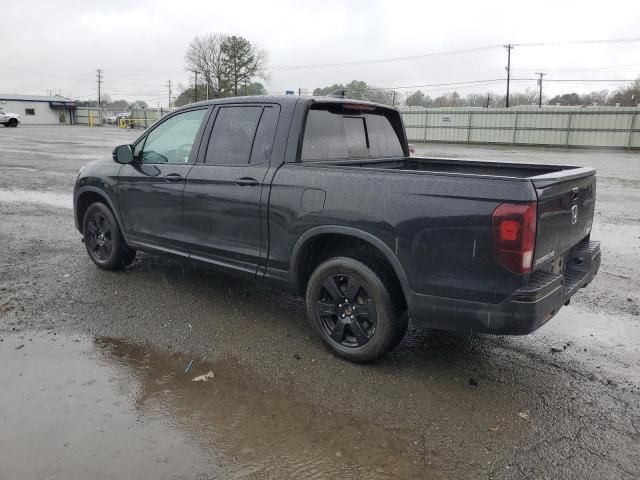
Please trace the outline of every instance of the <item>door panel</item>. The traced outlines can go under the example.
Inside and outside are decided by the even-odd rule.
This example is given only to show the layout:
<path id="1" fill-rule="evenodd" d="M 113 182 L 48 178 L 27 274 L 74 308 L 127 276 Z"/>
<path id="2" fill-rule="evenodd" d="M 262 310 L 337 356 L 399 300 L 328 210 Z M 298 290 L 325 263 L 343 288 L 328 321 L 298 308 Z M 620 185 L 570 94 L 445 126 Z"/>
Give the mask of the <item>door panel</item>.
<path id="1" fill-rule="evenodd" d="M 268 168 L 279 112 L 275 106 L 232 106 L 219 108 L 204 158 L 204 162 L 196 164 L 189 173 L 184 193 L 186 238 L 192 258 L 206 261 L 254 275 L 266 241 L 266 232 L 262 232 L 261 217 L 265 215 L 261 203 L 263 181 Z"/>
<path id="2" fill-rule="evenodd" d="M 192 166 L 191 164 L 183 165 L 166 164 L 162 165 L 146 164 L 124 165 L 120 171 L 118 186 L 121 216 L 125 231 L 132 240 L 164 247 L 171 250 L 186 252 L 184 244 L 183 203 L 184 180 Z M 181 180 L 175 177 L 180 176 Z"/>
<path id="3" fill-rule="evenodd" d="M 152 130 L 135 146 L 136 160 L 131 164 L 122 166 L 118 178 L 119 206 L 124 229 L 130 240 L 148 244 L 177 253 L 186 254 L 183 203 L 183 193 L 186 179 L 196 157 L 197 149 L 192 146 L 200 144 L 204 121 L 208 108 L 183 112 L 169 117 Z"/>

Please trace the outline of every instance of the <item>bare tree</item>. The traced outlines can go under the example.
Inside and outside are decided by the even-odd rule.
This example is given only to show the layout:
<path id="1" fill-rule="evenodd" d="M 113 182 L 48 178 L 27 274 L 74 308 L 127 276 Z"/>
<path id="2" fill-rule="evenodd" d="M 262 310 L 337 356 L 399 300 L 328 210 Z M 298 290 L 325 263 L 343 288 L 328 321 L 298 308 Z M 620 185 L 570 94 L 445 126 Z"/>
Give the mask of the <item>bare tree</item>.
<path id="1" fill-rule="evenodd" d="M 195 71 L 202 76 L 203 80 L 210 90 L 210 96 L 225 96 L 229 89 L 229 77 L 227 71 L 228 69 L 222 49 L 224 43 L 229 37 L 222 34 L 212 34 L 201 37 L 197 35 L 189 45 L 185 54 L 185 59 L 188 70 Z"/>

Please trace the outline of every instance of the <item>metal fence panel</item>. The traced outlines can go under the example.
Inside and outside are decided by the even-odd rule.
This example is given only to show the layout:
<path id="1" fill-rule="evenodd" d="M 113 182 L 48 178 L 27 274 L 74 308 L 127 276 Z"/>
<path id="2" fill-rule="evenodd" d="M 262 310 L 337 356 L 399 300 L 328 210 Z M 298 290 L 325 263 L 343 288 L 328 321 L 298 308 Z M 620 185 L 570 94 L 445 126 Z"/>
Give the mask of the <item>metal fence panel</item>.
<path id="1" fill-rule="evenodd" d="M 463 108 L 440 108 L 400 107 L 404 122 L 408 140 L 414 142 L 425 142 L 486 143 L 567 146 L 590 146 L 636 148 L 640 147 L 640 121 L 638 113 L 640 108 L 626 107 L 518 107 L 507 109 Z"/>

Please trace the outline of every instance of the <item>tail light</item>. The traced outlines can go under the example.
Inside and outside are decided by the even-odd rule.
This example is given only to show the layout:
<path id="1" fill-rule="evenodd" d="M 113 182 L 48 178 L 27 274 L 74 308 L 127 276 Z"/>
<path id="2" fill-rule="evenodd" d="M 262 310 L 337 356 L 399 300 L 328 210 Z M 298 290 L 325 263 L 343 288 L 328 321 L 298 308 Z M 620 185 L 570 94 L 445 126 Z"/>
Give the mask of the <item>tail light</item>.
<path id="1" fill-rule="evenodd" d="M 495 209 L 492 216 L 493 244 L 494 256 L 497 262 L 512 272 L 518 274 L 525 274 L 531 272 L 534 252 L 537 223 L 537 202 L 522 204 L 515 204 L 503 203 Z"/>

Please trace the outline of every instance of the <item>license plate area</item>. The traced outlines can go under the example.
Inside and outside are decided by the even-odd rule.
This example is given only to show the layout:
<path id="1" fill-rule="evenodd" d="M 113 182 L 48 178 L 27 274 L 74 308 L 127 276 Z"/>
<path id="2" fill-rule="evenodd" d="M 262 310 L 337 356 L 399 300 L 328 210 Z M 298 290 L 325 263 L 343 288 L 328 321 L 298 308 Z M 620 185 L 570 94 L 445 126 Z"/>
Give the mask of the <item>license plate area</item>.
<path id="1" fill-rule="evenodd" d="M 557 275 L 559 275 L 563 274 L 564 270 L 564 255 L 560 255 L 553 259 L 551 267 L 551 272 Z"/>

